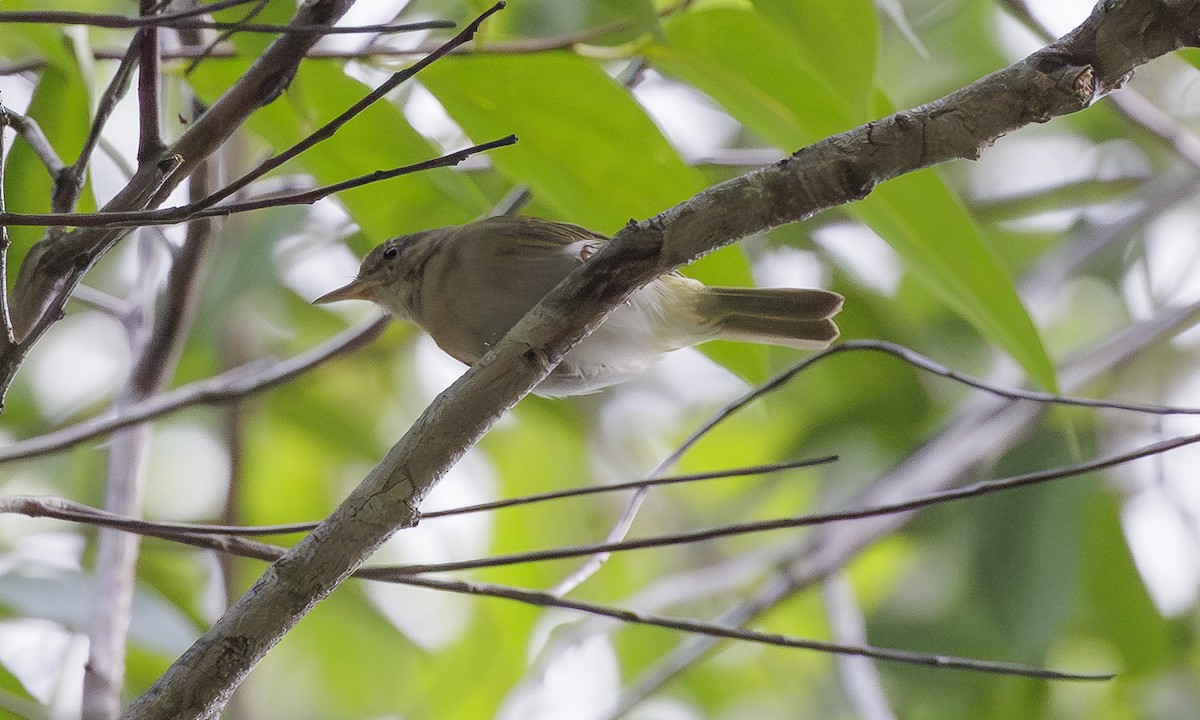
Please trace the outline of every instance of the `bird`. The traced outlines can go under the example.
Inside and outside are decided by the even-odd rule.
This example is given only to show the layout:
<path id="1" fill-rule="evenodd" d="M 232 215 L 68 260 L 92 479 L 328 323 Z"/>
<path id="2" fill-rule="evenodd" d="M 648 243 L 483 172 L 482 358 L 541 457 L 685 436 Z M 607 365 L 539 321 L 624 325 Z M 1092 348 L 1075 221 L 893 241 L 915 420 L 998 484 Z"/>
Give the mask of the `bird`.
<path id="1" fill-rule="evenodd" d="M 523 216 L 495 216 L 465 224 L 431 229 L 388 239 L 366 255 L 354 280 L 313 300 L 316 304 L 355 299 L 375 302 L 396 318 L 416 322 L 444 352 L 466 365 L 473 365 L 558 283 L 609 241 L 608 237 L 574 224 Z M 650 368 L 662 354 L 715 339 L 753 342 L 814 350 L 826 348 L 840 335 L 833 318 L 843 306 L 843 296 L 823 289 L 714 287 L 672 272 L 657 278 L 631 294 L 591 333 L 570 350 L 533 392 L 550 398 L 586 394 L 626 381 Z"/>

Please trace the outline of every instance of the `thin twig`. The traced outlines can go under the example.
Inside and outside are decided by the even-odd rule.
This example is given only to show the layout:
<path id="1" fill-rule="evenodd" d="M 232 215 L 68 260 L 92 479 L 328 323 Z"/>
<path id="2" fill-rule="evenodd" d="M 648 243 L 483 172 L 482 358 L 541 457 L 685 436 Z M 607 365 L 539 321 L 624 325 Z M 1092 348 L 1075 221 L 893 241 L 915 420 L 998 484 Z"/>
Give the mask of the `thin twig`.
<path id="1" fill-rule="evenodd" d="M 74 520 L 87 516 L 96 525 L 167 539 L 174 539 L 190 535 L 232 535 L 244 537 L 277 536 L 312 531 L 319 522 L 305 522 L 258 526 L 188 523 L 144 520 L 106 512 L 62 498 L 28 498 L 29 504 L 45 503 L 45 516 Z M 718 479 L 774 473 L 831 462 L 837 458 L 830 457 L 667 477 L 622 484 L 577 488 L 551 493 L 530 495 L 423 514 L 423 520 L 466 514 L 492 511 L 505 508 L 573 497 L 611 493 L 647 485 L 683 484 Z"/>
<path id="2" fill-rule="evenodd" d="M 664 462 L 677 462 L 701 439 L 727 418 L 764 396 L 776 390 L 810 367 L 836 355 L 847 352 L 865 351 L 889 354 L 916 367 L 1003 398 L 1102 409 L 1112 409 L 1157 415 L 1200 415 L 1200 409 L 1063 396 L 1042 392 L 1008 387 L 990 383 L 950 369 L 910 349 L 890 342 L 877 340 L 854 340 L 839 344 L 803 360 L 726 405 L 684 440 Z"/>
<path id="3" fill-rule="evenodd" d="M 151 25 L 142 29 L 137 33 L 140 39 L 140 56 L 138 82 L 139 136 L 136 159 L 138 163 L 151 162 L 158 158 L 163 148 L 160 125 L 162 120 L 161 109 L 161 71 L 160 38 L 158 26 Z M 141 0 L 141 17 L 152 17 L 161 16 L 154 0 Z"/>
<path id="4" fill-rule="evenodd" d="M 640 539 L 588 544 L 450 562 L 392 566 L 385 569 L 371 567 L 371 571 L 405 574 L 420 574 L 513 565 L 609 553 L 695 543 L 720 538 L 905 513 L 954 501 L 983 496 L 1098 471 L 1139 459 L 1200 442 L 1200 433 L 1157 442 L 1125 453 L 1101 458 L 1089 462 L 995 480 L 981 481 L 955 489 L 933 492 L 900 501 L 838 511 L 760 521 L 726 524 L 694 531 L 657 535 Z"/>
<path id="5" fill-rule="evenodd" d="M 189 76 L 204 60 L 211 56 L 212 51 L 222 42 L 235 34 L 236 30 L 230 29 L 222 32 L 198 49 L 198 53 L 189 62 L 183 72 L 185 77 Z M 244 15 L 237 21 L 240 23 L 245 23 L 258 16 L 269 5 L 269 0 L 253 0 L 255 3 L 254 7 L 248 9 Z"/>
<path id="6" fill-rule="evenodd" d="M 947 378 L 999 397 L 1017 400 L 1025 400 L 1048 404 L 1128 411 L 1138 413 L 1163 416 L 1174 415 L 1200 415 L 1200 408 L 1193 408 L 1144 403 L 1138 403 L 1060 395 L 991 383 L 951 369 L 902 345 L 880 340 L 856 340 L 843 343 L 797 365 L 799 370 L 827 357 L 841 352 L 856 351 L 878 352 L 891 355 L 909 364 L 935 375 Z M 794 373 L 790 369 L 776 379 L 790 378 Z"/>
<path id="7" fill-rule="evenodd" d="M 740 640 L 769 645 L 864 657 L 942 669 L 958 669 L 997 674 L 1015 675 L 1052 680 L 1109 680 L 1114 673 L 1079 673 L 1017 664 L 978 660 L 852 644 L 818 641 L 771 633 L 765 633 L 708 622 L 643 613 L 616 607 L 561 597 L 553 593 L 479 582 L 414 576 L 365 568 L 352 574 L 356 578 L 402 584 L 476 596 L 487 596 L 512 600 L 534 606 L 567 609 L 617 620 L 624 623 L 660 627 L 715 638 Z M 101 524 L 115 519 L 109 514 L 68 501 L 58 500 L 54 507 L 43 498 L 8 497 L 0 499 L 0 513 L 18 513 L 36 517 L 53 517 L 64 520 Z M 284 548 L 234 536 L 199 535 L 168 538 L 191 545 L 270 562 L 282 556 Z M 148 531 L 146 535 L 159 536 L 156 532 Z"/>
<path id="8" fill-rule="evenodd" d="M 16 341 L 9 311 L 7 279 L 7 264 L 10 241 L 6 226 L 0 225 L 0 352 L 7 353 L 16 345 Z M 12 124 L 12 116 L 0 100 L 0 214 L 6 210 L 6 199 L 5 190 L 7 174 L 6 169 L 7 152 L 4 147 L 4 129 Z"/>
<path id="9" fill-rule="evenodd" d="M 0 11 L 0 24 L 39 24 L 95 27 L 113 29 L 139 29 L 151 27 L 164 27 L 194 30 L 211 29 L 273 34 L 340 34 L 393 33 L 452 28 L 454 24 L 448 21 L 435 20 L 406 23 L 391 23 L 357 26 L 295 25 L 279 25 L 256 23 L 220 22 L 191 19 L 198 16 L 248 3 L 255 0 L 227 0 L 187 11 L 135 17 L 121 15 L 52 10 L 32 11 Z"/>
<path id="10" fill-rule="evenodd" d="M 115 409 L 76 425 L 13 444 L 0 449 L 0 463 L 50 454 L 88 440 L 106 435 L 118 429 L 199 404 L 219 404 L 234 401 L 289 381 L 328 360 L 361 347 L 377 337 L 391 319 L 381 316 L 366 324 L 348 329 L 329 341 L 284 361 L 252 363 L 176 389 L 120 409 Z"/>
<path id="11" fill-rule="evenodd" d="M 223 204 L 199 210 L 200 202 L 158 210 L 47 214 L 0 213 L 0 223 L 16 226 L 133 227 L 145 227 L 153 225 L 171 225 L 203 218 L 224 217 L 234 214 L 275 207 L 314 203 L 335 193 L 400 176 L 437 168 L 453 166 L 476 154 L 517 143 L 518 139 L 514 134 L 503 138 L 483 143 L 427 160 L 395 168 L 377 171 L 322 187 L 250 201 Z"/>
<path id="12" fill-rule="evenodd" d="M 378 87 L 301 141 L 262 163 L 256 168 L 196 204 L 196 210 L 210 207 L 239 191 L 250 183 L 285 163 L 310 148 L 331 137 L 344 125 L 363 111 L 429 65 L 472 38 L 486 19 L 504 7 L 504 2 L 497 2 L 478 16 L 461 31 L 437 49 L 403 70 L 396 72 Z"/>
<path id="13" fill-rule="evenodd" d="M 624 623 L 660 627 L 713 638 L 734 639 L 769 645 L 811 650 L 839 655 L 857 656 L 940 669 L 956 669 L 987 673 L 1038 678 L 1046 680 L 1103 681 L 1113 679 L 1115 672 L 1081 673 L 1010 663 L 978 660 L 869 646 L 812 640 L 779 634 L 754 631 L 709 622 L 641 613 L 616 607 L 561 597 L 551 593 L 469 581 L 458 581 L 435 578 L 393 578 L 397 582 L 446 591 L 506 598 L 532 605 L 573 610 L 597 616 L 612 618 Z"/>
<path id="14" fill-rule="evenodd" d="M 482 143 L 431 159 L 395 168 L 376 171 L 335 183 L 299 192 L 279 195 L 257 200 L 224 204 L 190 213 L 185 220 L 208 217 L 216 217 L 269 208 L 302 204 L 312 204 L 336 193 L 401 176 L 438 168 L 454 166 L 475 155 L 515 144 L 519 140 L 514 134 L 502 138 Z M 116 226 L 126 223 L 111 223 Z M 143 221 L 137 225 L 146 225 Z"/>
<path id="15" fill-rule="evenodd" d="M 137 32 L 105 90 L 98 100 L 95 114 L 90 125 L 88 134 L 74 163 L 64 168 L 55 177 L 55 188 L 51 206 L 54 213 L 70 213 L 75 208 L 83 188 L 86 171 L 106 125 L 118 103 L 127 93 L 134 73 L 139 65 L 146 40 L 143 32 Z"/>
<path id="16" fill-rule="evenodd" d="M 445 510 L 422 513 L 422 520 L 504 508 L 567 498 L 641 488 L 725 478 L 776 473 L 788 470 L 823 465 L 837 461 L 837 456 L 831 456 L 744 467 L 727 470 L 649 478 L 606 485 L 574 488 L 495 501 Z"/>
<path id="17" fill-rule="evenodd" d="M 39 124 L 34 119 L 16 112 L 6 107 L 0 106 L 0 110 L 6 118 L 5 124 L 13 129 L 27 142 L 49 172 L 52 178 L 56 178 L 63 169 L 65 165 L 41 129 Z"/>

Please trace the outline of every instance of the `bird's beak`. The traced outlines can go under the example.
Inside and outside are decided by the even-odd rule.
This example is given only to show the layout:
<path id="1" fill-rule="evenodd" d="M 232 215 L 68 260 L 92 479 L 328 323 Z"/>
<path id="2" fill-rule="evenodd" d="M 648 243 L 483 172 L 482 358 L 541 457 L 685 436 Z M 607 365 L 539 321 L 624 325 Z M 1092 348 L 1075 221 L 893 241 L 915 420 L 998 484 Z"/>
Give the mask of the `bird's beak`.
<path id="1" fill-rule="evenodd" d="M 327 293 L 314 300 L 312 304 L 322 304 L 339 301 L 356 299 L 374 301 L 378 282 L 368 279 L 358 278 L 344 286 Z"/>

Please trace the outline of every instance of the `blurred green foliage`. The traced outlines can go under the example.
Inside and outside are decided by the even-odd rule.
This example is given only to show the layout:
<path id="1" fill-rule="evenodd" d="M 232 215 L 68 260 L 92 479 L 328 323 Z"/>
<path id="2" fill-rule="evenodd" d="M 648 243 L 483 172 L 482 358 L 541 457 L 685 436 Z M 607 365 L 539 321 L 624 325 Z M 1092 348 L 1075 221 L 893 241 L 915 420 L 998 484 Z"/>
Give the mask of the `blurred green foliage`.
<path id="1" fill-rule="evenodd" d="M 271 177 L 280 183 L 331 183 L 515 133 L 521 142 L 465 164 L 364 186 L 317 207 L 270 210 L 222 222 L 202 279 L 201 312 L 180 363 L 179 384 L 254 358 L 285 357 L 317 344 L 365 315 L 308 306 L 318 289 L 295 279 L 305 257 L 329 267 L 343 241 L 358 255 L 391 235 L 478 218 L 516 187 L 531 192 L 530 212 L 613 232 L 630 219 L 645 219 L 748 167 L 697 154 L 669 132 L 689 105 L 654 113 L 637 80 L 665 83 L 734 126 L 721 149 L 785 154 L 900 107 L 932 100 L 1014 59 L 1007 20 L 986 0 L 900 3 L 924 47 L 917 48 L 868 0 L 709 0 L 685 3 L 638 0 L 518 0 L 486 25 L 478 42 L 438 63 Z M 1121 498 L 1104 474 L 932 510 L 865 551 L 847 567 L 875 645 L 1122 674 L 1116 682 L 1075 685 L 880 664 L 883 686 L 898 718 L 1169 718 L 1169 708 L 1200 706 L 1196 610 L 1164 619 L 1152 601 L 1124 538 Z M 956 164 L 887 182 L 863 202 L 711 255 L 685 271 L 707 280 L 744 285 L 787 254 L 848 298 L 840 322 L 846 338 L 879 338 L 907 345 L 965 373 L 986 374 L 1000 358 L 1014 360 L 1037 386 L 1055 387 L 1066 355 L 1129 323 L 1123 284 L 1142 247 L 1133 242 L 1067 281 L 1084 300 L 1031 314 L 1022 303 L 1018 281 L 1048 264 L 1115 205 L 1128 210 L 1151 176 L 1182 172 L 1176 155 L 1120 116 L 1101 107 L 1020 136 L 1082 139 L 1097 153 L 1115 143 L 1136 144 L 1145 173 L 1050 184 L 1011 201 L 977 189 L 994 178 Z M 432 640 L 398 622 L 364 586 L 351 581 L 318 606 L 258 667 L 229 707 L 230 718 L 539 717 L 525 704 L 560 668 L 597 697 L 575 690 L 576 709 L 615 698 L 686 640 L 662 629 L 615 627 L 500 599 L 464 599 L 462 615 Z M 647 535 L 839 507 L 942 430 L 974 396 L 950 381 L 930 378 L 891 358 L 864 354 L 828 359 L 720 428 L 685 457 L 680 469 L 695 471 L 838 453 L 835 466 L 652 491 L 632 533 Z M 367 473 L 444 384 L 436 350 L 409 328 L 394 326 L 368 347 L 234 406 L 188 412 L 163 421 L 200 429 L 223 449 L 229 477 L 150 476 L 149 483 L 202 485 L 204 503 L 147 512 L 190 520 L 261 524 L 320 519 Z M 705 352 L 727 370 L 565 401 L 523 400 L 430 500 L 447 505 L 634 478 L 648 471 L 745 381 L 760 382 L 801 358 L 791 351 L 720 343 Z M 772 582 L 775 567 L 800 552 L 811 532 L 781 532 L 620 555 L 574 593 L 585 599 L 709 619 Z M 859 717 L 834 660 L 816 653 L 733 644 L 688 666 L 653 696 L 666 717 Z M 176 650 L 143 641 L 184 625 L 197 634 L 262 572 L 262 563 L 213 556 L 156 541 L 144 544 L 138 595 L 158 611 L 134 616 L 126 696 L 138 696 L 165 669 Z M 625 498 L 596 497 L 504 510 L 473 526 L 431 519 L 388 545 L 386 562 L 444 559 L 599 541 L 620 514 Z M 234 178 L 335 116 L 406 59 L 309 60 L 280 99 L 258 110 L 222 157 L 223 174 Z M 5 520 L 0 527 L 0 632 L 26 621 L 49 621 L 69 637 L 85 631 L 81 614 L 39 609 L 31 576 L 81 583 L 91 568 L 94 531 L 52 522 Z M 95 87 L 103 87 L 113 63 L 80 64 L 60 28 L 7 25 L 0 50 L 7 61 L 40 58 L 27 110 L 67 161 L 83 142 Z M 1131 445 L 1145 420 L 1078 422 L 1080 440 L 1063 437 L 1061 422 L 1034 419 L 997 459 L 986 457 L 965 480 L 1044 469 Z M 90 442 L 59 456 L 0 467 L 0 493 L 61 495 L 101 503 L 104 446 Z M 16 440 L 91 416 L 119 393 L 119 383 L 57 415 L 48 411 L 38 363 L 52 363 L 50 350 L 30 357 L 3 415 L 3 434 Z M 193 70 L 176 60 L 165 65 L 165 93 L 180 106 L 189 93 L 210 104 L 254 62 L 270 38 L 243 32 Z M 49 177 L 24 142 L 14 143 L 4 184 L 10 211 L 39 212 L 48 208 Z M 826 638 L 830 631 L 819 591 L 809 589 L 774 606 L 754 624 L 770 631 Z M 122 298 L 136 285 L 137 245 L 163 239 L 128 240 L 88 276 L 89 284 Z M 480 571 L 472 578 L 535 588 L 551 588 L 579 564 L 559 561 Z M 17 717 L 33 695 L 18 661 L 0 649 L 0 717 Z M 399 18 L 447 17 L 462 24 L 489 2 L 411 2 Z M 854 261 L 822 233 L 848 227 L 883 239 L 874 253 Z M 1162 347 L 1145 360 L 1167 377 L 1182 372 L 1190 354 Z M 113 47 L 130 36 L 116 31 L 69 32 L 83 47 Z M 1194 83 L 1195 70 L 1177 61 L 1155 87 Z M 272 0 L 257 21 L 286 23 L 295 3 Z M 1064 209 L 1077 219 L 1052 231 L 1029 218 Z M 15 231 L 10 275 L 37 231 Z M 551 50 L 515 52 L 515 45 L 556 37 L 572 39 Z M 413 603 L 455 605 L 428 590 L 413 590 Z M 869 271 L 895 267 L 890 287 Z M 1107 375 L 1107 387 L 1120 389 L 1124 370 Z M 168 139 L 183 127 L 168 117 Z"/>

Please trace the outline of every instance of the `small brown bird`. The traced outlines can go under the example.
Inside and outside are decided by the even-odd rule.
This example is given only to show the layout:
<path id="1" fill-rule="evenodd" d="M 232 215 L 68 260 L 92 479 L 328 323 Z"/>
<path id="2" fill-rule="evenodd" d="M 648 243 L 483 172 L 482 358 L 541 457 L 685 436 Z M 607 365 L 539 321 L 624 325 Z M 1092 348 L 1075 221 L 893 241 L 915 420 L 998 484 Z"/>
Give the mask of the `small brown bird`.
<path id="1" fill-rule="evenodd" d="M 469 224 L 428 230 L 387 240 L 365 256 L 356 280 L 317 299 L 316 304 L 357 298 L 376 302 L 396 317 L 417 322 L 447 354 L 468 365 L 477 361 L 548 292 L 609 239 L 579 226 L 533 218 L 504 216 L 484 219 Z M 573 348 L 534 391 L 547 397 L 588 393 L 626 380 L 650 367 L 661 354 L 718 338 L 810 349 L 823 349 L 839 336 L 839 329 L 830 318 L 840 310 L 844 299 L 837 293 L 814 289 L 773 289 L 710 287 L 673 273 L 658 278 L 635 292 L 592 333 Z"/>

